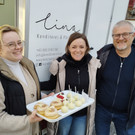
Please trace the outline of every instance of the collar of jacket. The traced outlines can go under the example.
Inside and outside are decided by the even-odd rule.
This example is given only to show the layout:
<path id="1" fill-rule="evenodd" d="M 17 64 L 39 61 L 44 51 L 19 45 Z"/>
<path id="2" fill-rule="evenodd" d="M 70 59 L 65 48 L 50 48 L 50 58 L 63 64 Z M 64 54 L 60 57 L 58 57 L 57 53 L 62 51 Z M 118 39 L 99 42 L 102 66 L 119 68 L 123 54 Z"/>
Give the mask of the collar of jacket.
<path id="1" fill-rule="evenodd" d="M 51 74 L 56 75 L 59 71 L 59 74 L 62 70 L 63 72 L 63 68 L 64 69 L 66 64 L 68 63 L 66 62 L 73 64 L 71 65 L 76 64 L 72 62 L 75 62 L 70 58 L 71 57 L 65 54 L 61 57 L 60 57 L 52 62 L 52 63 L 49 70 L 51 73 Z M 88 64 L 92 58 L 93 57 L 89 54 L 88 53 L 85 57 L 86 61 L 86 64 Z"/>
<path id="2" fill-rule="evenodd" d="M 38 99 L 40 99 L 40 92 L 39 79 L 36 72 L 33 62 L 25 57 L 23 57 L 23 58 L 20 62 L 21 65 L 27 69 L 33 78 L 37 86 L 38 94 Z M 9 68 L 1 58 L 0 59 L 0 71 L 2 74 L 10 79 L 15 80 L 13 81 L 18 81 L 19 83 L 19 81 L 14 75 Z"/>
<path id="3" fill-rule="evenodd" d="M 18 80 L 11 71 L 6 63 L 0 58 L 0 72 L 5 76 L 13 80 L 18 81 Z"/>
<path id="4" fill-rule="evenodd" d="M 41 98 L 40 89 L 39 79 L 37 73 L 35 69 L 34 63 L 30 60 L 25 57 L 23 57 L 23 58 L 20 62 L 21 65 L 27 69 L 33 78 L 36 84 L 37 88 L 37 96 L 39 100 Z"/>
<path id="5" fill-rule="evenodd" d="M 63 59 L 64 59 L 68 65 L 71 65 L 73 67 L 79 67 L 85 65 L 87 65 L 92 58 L 92 57 L 89 53 L 87 54 L 79 61 L 75 61 L 69 53 L 69 55 L 65 54 L 60 58 Z"/>
<path id="6" fill-rule="evenodd" d="M 113 44 L 109 44 L 104 46 L 99 50 L 97 52 L 98 57 L 100 54 L 109 50 L 112 48 L 114 48 L 114 45 Z"/>
<path id="7" fill-rule="evenodd" d="M 51 65 L 49 71 L 54 75 L 55 75 L 59 72 L 60 73 L 64 68 L 66 64 L 66 61 L 65 60 L 61 60 L 59 63 L 57 60 L 54 60 Z"/>
<path id="8" fill-rule="evenodd" d="M 100 54 L 109 50 L 112 48 L 114 48 L 114 45 L 112 44 L 108 44 L 104 46 L 99 50 L 98 49 L 97 54 L 100 55 Z M 135 48 L 135 44 L 133 42 L 132 46 Z"/>
<path id="9" fill-rule="evenodd" d="M 63 59 L 59 62 L 58 60 L 54 60 L 51 65 L 49 71 L 50 69 L 51 74 L 56 75 L 59 71 L 59 73 L 63 71 L 65 67 L 66 63 L 67 62 Z M 94 67 L 98 67 L 98 68 L 102 65 L 98 63 L 100 63 L 99 60 L 95 59 L 97 58 L 92 57 L 89 61 L 88 64 L 89 64 Z"/>
<path id="10" fill-rule="evenodd" d="M 18 81 L 18 80 L 11 71 L 6 63 L 0 58 L 0 72 L 7 77 L 12 79 L 13 80 Z M 28 71 L 29 70 L 29 72 L 31 71 L 29 69 L 31 69 L 32 67 L 32 63 L 24 57 L 23 58 L 20 62 L 20 64 L 26 68 Z"/>

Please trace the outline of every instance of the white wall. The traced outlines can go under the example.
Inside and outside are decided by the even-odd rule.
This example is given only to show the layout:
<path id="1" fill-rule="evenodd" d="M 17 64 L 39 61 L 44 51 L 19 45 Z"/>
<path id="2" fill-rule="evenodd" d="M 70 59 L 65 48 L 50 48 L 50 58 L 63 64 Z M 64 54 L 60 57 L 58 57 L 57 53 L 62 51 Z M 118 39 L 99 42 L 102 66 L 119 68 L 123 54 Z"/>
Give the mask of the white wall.
<path id="1" fill-rule="evenodd" d="M 17 26 L 20 30 L 22 35 L 22 39 L 25 40 L 25 0 L 20 0 L 15 2 L 17 2 Z"/>
<path id="2" fill-rule="evenodd" d="M 113 13 L 112 14 L 112 19 L 110 27 L 109 36 L 107 42 L 108 43 L 112 42 L 112 29 L 115 23 L 116 23 L 121 20 L 125 20 L 128 7 L 129 0 L 115 0 L 115 4 Z"/>
<path id="3" fill-rule="evenodd" d="M 113 8 L 114 0 L 101 0 L 103 1 L 96 0 L 92 0 L 90 4 L 88 16 L 89 16 L 88 25 L 86 33 L 87 37 L 89 41 L 90 46 L 94 48 L 90 53 L 94 56 L 96 57 L 96 52 L 99 48 L 105 44 L 107 38 L 109 25 L 110 25 L 111 16 Z"/>
<path id="4" fill-rule="evenodd" d="M 86 33 L 87 36 L 90 44 L 90 45 L 95 49 L 90 52 L 93 56 L 97 57 L 97 50 L 98 50 L 106 44 L 108 43 L 112 43 L 112 35 L 111 37 L 112 32 L 112 28 L 114 24 L 118 21 L 123 20 L 125 20 L 126 13 L 128 5 L 129 0 L 101 0 L 103 1 L 95 0 L 91 0 L 89 14 L 89 19 L 87 23 L 89 23 L 86 25 L 88 25 Z"/>

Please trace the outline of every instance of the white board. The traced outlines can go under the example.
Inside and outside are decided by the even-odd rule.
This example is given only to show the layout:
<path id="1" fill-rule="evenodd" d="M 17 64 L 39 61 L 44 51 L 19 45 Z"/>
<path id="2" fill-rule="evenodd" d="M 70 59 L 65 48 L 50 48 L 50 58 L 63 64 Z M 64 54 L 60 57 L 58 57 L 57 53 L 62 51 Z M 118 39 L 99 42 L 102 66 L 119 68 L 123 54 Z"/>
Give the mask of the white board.
<path id="1" fill-rule="evenodd" d="M 85 19 L 85 14 L 86 10 L 87 0 L 30 0 L 28 1 L 26 0 L 26 31 L 25 35 L 26 43 L 25 55 L 35 63 L 36 69 L 39 76 L 40 81 L 48 80 L 49 76 L 50 76 L 49 71 L 49 67 L 52 60 L 65 53 L 65 47 L 70 34 L 76 31 L 83 32 L 84 23 Z"/>

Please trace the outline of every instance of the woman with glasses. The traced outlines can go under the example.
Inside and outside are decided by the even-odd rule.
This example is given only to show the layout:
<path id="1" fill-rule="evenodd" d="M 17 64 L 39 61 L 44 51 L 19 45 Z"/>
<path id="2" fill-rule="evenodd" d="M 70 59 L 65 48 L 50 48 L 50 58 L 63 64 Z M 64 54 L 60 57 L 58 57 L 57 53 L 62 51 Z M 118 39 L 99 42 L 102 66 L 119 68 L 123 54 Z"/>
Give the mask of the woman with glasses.
<path id="1" fill-rule="evenodd" d="M 37 100 L 38 99 L 40 99 L 40 93 L 38 76 L 37 76 L 33 63 L 22 55 L 23 49 L 23 43 L 20 36 L 19 31 L 17 28 L 8 25 L 4 25 L 0 27 L 0 134 L 3 135 L 38 135 L 39 133 L 39 127 L 38 122 L 42 120 L 42 119 L 37 116 L 35 111 L 31 113 L 26 111 L 26 105 Z"/>

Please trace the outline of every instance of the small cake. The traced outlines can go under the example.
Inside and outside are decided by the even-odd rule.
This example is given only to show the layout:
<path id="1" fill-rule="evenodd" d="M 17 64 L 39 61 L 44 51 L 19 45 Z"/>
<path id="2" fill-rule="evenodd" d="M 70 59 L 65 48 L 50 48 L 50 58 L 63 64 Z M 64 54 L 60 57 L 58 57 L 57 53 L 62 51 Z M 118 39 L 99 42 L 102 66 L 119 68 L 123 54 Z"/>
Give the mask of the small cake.
<path id="1" fill-rule="evenodd" d="M 55 119 L 59 117 L 59 115 L 57 109 L 53 106 L 49 106 L 45 111 L 44 115 L 46 115 L 44 116 L 50 119 Z"/>
<path id="2" fill-rule="evenodd" d="M 50 105 L 55 107 L 57 110 L 61 109 L 62 105 L 62 102 L 59 100 L 55 100 L 57 101 L 52 101 L 50 104 Z"/>
<path id="3" fill-rule="evenodd" d="M 69 101 L 74 103 L 75 102 L 75 98 L 71 97 L 70 96 Z"/>
<path id="4" fill-rule="evenodd" d="M 73 96 L 75 100 L 78 100 L 79 99 L 79 95 L 77 93 Z"/>
<path id="5" fill-rule="evenodd" d="M 42 102 L 38 102 L 34 105 L 34 109 L 37 109 L 37 107 L 44 107 L 46 104 Z"/>
<path id="6" fill-rule="evenodd" d="M 64 113 L 68 112 L 68 107 L 66 106 L 62 106 L 61 111 Z"/>
<path id="7" fill-rule="evenodd" d="M 82 97 L 79 99 L 82 103 L 83 105 L 85 103 L 85 99 L 86 98 Z"/>
<path id="8" fill-rule="evenodd" d="M 76 100 L 78 101 L 75 101 L 75 105 L 78 107 L 79 107 L 83 104 L 82 103 L 80 100 Z"/>
<path id="9" fill-rule="evenodd" d="M 68 108 L 72 110 L 72 109 L 76 108 L 75 107 L 74 103 L 70 102 L 68 105 Z"/>
<path id="10" fill-rule="evenodd" d="M 71 98 L 72 97 L 72 93 L 70 92 L 68 92 L 67 97 L 67 98 Z"/>
<path id="11" fill-rule="evenodd" d="M 68 105 L 69 102 L 67 98 L 66 100 L 63 101 L 63 105 L 65 106 Z"/>
<path id="12" fill-rule="evenodd" d="M 44 115 L 45 110 L 47 109 L 48 105 L 42 102 L 39 102 L 34 105 L 34 109 L 36 109 L 39 114 Z"/>
<path id="13" fill-rule="evenodd" d="M 46 107 L 37 107 L 37 109 L 36 109 L 39 114 L 44 115 L 45 110 L 47 109 L 48 105 L 44 106 Z"/>
<path id="14" fill-rule="evenodd" d="M 66 99 L 66 97 L 63 92 L 60 92 L 56 97 L 62 101 Z"/>

